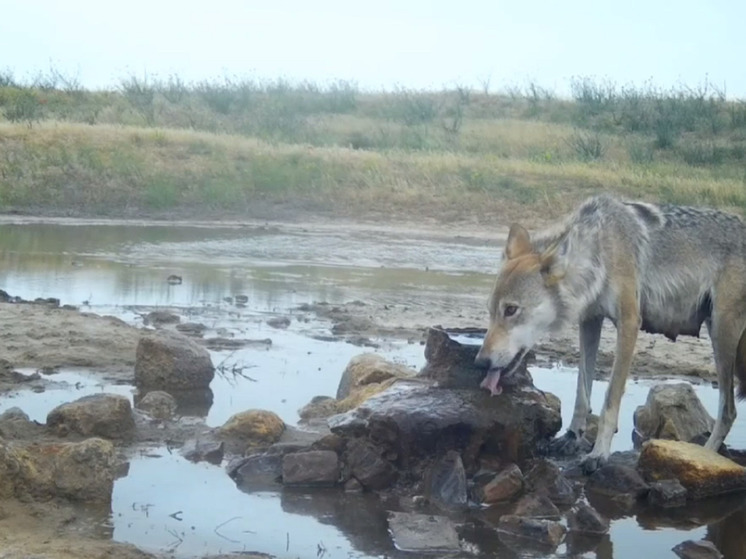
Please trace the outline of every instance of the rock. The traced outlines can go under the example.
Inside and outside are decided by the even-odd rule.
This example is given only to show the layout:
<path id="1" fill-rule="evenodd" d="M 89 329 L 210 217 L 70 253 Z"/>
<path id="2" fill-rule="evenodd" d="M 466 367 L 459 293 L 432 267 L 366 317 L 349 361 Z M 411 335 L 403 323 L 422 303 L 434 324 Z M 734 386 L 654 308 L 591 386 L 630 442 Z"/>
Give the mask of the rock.
<path id="1" fill-rule="evenodd" d="M 610 525 L 609 520 L 600 515 L 593 507 L 586 503 L 581 501 L 574 505 L 567 516 L 568 529 L 572 532 L 591 534 L 604 534 L 608 532 Z"/>
<path id="2" fill-rule="evenodd" d="M 616 463 L 607 463 L 591 475 L 586 484 L 586 491 L 607 498 L 616 503 L 625 506 L 631 506 L 641 498 L 646 496 L 649 490 L 649 486 L 635 469 L 628 466 Z"/>
<path id="3" fill-rule="evenodd" d="M 48 413 L 47 420 L 47 426 L 61 436 L 65 436 L 69 433 L 73 433 L 88 437 L 93 436 L 111 439 L 129 439 L 134 435 L 135 424 L 129 399 L 124 396 L 113 394 L 96 394 L 83 397 L 73 402 L 60 405 Z"/>
<path id="4" fill-rule="evenodd" d="M 340 475 L 339 461 L 336 453 L 332 451 L 314 450 L 287 454 L 283 457 L 282 466 L 282 477 L 284 485 L 334 485 L 339 481 Z"/>
<path id="5" fill-rule="evenodd" d="M 429 500 L 444 508 L 460 508 L 467 505 L 467 488 L 466 475 L 461 457 L 457 451 L 449 451 L 430 468 L 428 477 L 427 492 Z"/>
<path id="6" fill-rule="evenodd" d="M 220 351 L 235 350 L 250 346 L 267 349 L 272 346 L 272 340 L 268 338 L 262 339 L 239 339 L 219 337 L 203 339 L 202 343 L 209 349 L 215 351 Z"/>
<path id="7" fill-rule="evenodd" d="M 488 504 L 494 504 L 511 500 L 523 490 L 525 481 L 522 473 L 519 467 L 514 464 L 510 464 L 486 484 L 480 488 L 479 493 L 481 502 Z"/>
<path id="8" fill-rule="evenodd" d="M 285 424 L 278 415 L 271 411 L 259 410 L 249 410 L 232 415 L 226 423 L 217 430 L 218 436 L 229 443 L 229 448 L 242 453 L 248 448 L 267 447 L 278 441 L 285 430 Z"/>
<path id="9" fill-rule="evenodd" d="M 685 506 L 687 499 L 687 490 L 677 479 L 665 480 L 650 483 L 650 490 L 648 496 L 648 502 L 652 505 L 667 508 Z"/>
<path id="10" fill-rule="evenodd" d="M 344 414 L 333 416 L 328 420 L 332 432 L 347 437 L 375 434 L 375 441 L 385 441 L 386 450 L 399 457 L 399 466 L 410 467 L 410 461 L 445 453 L 449 450 L 480 449 L 502 456 L 507 460 L 519 463 L 533 455 L 539 443 L 553 437 L 561 426 L 560 408 L 548 400 L 544 393 L 533 387 L 523 387 L 503 397 L 490 397 L 487 392 L 465 389 L 439 389 L 414 380 L 400 380 L 383 392 L 369 399 L 356 408 Z"/>
<path id="11" fill-rule="evenodd" d="M 276 317 L 270 318 L 266 321 L 267 325 L 273 328 L 281 329 L 285 329 L 289 327 L 291 323 L 290 318 L 282 316 L 284 317 Z"/>
<path id="12" fill-rule="evenodd" d="M 694 541 L 688 540 L 673 547 L 672 549 L 676 555 L 682 559 L 723 559 L 723 555 L 712 542 L 705 540 Z"/>
<path id="13" fill-rule="evenodd" d="M 163 310 L 157 310 L 149 313 L 142 318 L 145 325 L 152 325 L 156 327 L 160 327 L 164 325 L 173 324 L 177 324 L 181 320 L 179 316 L 171 312 Z"/>
<path id="14" fill-rule="evenodd" d="M 363 491 L 363 487 L 361 483 L 355 478 L 351 478 L 345 483 L 344 488 L 345 492 L 350 493 L 357 493 Z"/>
<path id="15" fill-rule="evenodd" d="M 137 404 L 137 408 L 145 412 L 155 419 L 170 419 L 175 415 L 177 407 L 177 400 L 170 394 L 163 391 L 149 391 Z"/>
<path id="16" fill-rule="evenodd" d="M 13 407 L 0 414 L 0 438 L 4 438 L 10 440 L 30 440 L 42 435 L 45 429 L 43 425 L 29 419 L 29 417 L 19 407 Z"/>
<path id="17" fill-rule="evenodd" d="M 390 486 L 398 478 L 398 472 L 391 463 L 381 456 L 381 451 L 369 441 L 362 439 L 353 439 L 348 442 L 345 457 L 345 461 L 351 473 L 366 489 L 379 490 Z"/>
<path id="18" fill-rule="evenodd" d="M 316 396 L 311 399 L 311 401 L 299 410 L 298 413 L 301 419 L 306 420 L 316 418 L 325 418 L 338 413 L 337 399 L 326 396 Z"/>
<path id="19" fill-rule="evenodd" d="M 577 495 L 574 485 L 560 470 L 558 466 L 547 460 L 538 460 L 533 462 L 526 476 L 526 483 L 530 489 L 540 495 L 545 495 L 557 506 L 569 506 L 575 503 Z"/>
<path id="20" fill-rule="evenodd" d="M 645 405 L 638 407 L 634 413 L 634 422 L 636 434 L 641 440 L 656 439 L 668 439 L 689 442 L 698 437 L 707 437 L 713 428 L 714 420 L 707 412 L 689 383 L 659 384 L 650 389 Z"/>
<path id="21" fill-rule="evenodd" d="M 202 337 L 204 333 L 207 328 L 206 325 L 199 323 L 193 323 L 176 324 L 176 330 L 181 333 L 188 336 L 195 337 Z"/>
<path id="22" fill-rule="evenodd" d="M 452 522 L 447 517 L 401 512 L 390 512 L 388 521 L 389 529 L 393 539 L 395 547 L 400 551 L 426 553 L 456 551 L 460 550 L 458 535 Z"/>
<path id="23" fill-rule="evenodd" d="M 141 337 L 137 346 L 135 369 L 135 382 L 139 388 L 147 388 L 184 390 L 208 388 L 214 376 L 214 369 L 209 353 L 186 336 L 168 331 L 161 331 Z"/>
<path id="24" fill-rule="evenodd" d="M 216 465 L 220 465 L 224 456 L 224 442 L 220 441 L 206 440 L 195 440 L 194 439 L 185 442 L 181 450 L 181 455 L 191 462 L 207 462 Z"/>
<path id="25" fill-rule="evenodd" d="M 242 490 L 249 491 L 264 489 L 280 483 L 282 474 L 282 470 L 283 454 L 271 454 L 261 453 L 234 460 L 228 465 L 227 470 L 229 475 Z"/>
<path id="26" fill-rule="evenodd" d="M 644 444 L 640 456 L 638 466 L 647 480 L 656 481 L 668 479 L 677 479 L 687 490 L 690 498 L 699 499 L 746 489 L 746 470 L 731 460 L 697 445 L 685 442 L 662 440 L 651 440 Z"/>
<path id="27" fill-rule="evenodd" d="M 435 381 L 440 388 L 469 388 L 480 390 L 480 384 L 485 375 L 485 369 L 476 366 L 475 361 L 476 355 L 479 349 L 479 345 L 465 345 L 451 339 L 446 331 L 439 328 L 429 328 L 425 349 L 426 364 L 417 376 Z M 528 385 L 532 383 L 530 374 L 524 364 L 512 375 L 504 380 L 506 386 Z"/>
<path id="28" fill-rule="evenodd" d="M 511 547 L 515 547 L 515 543 L 509 540 L 514 538 L 522 542 L 521 547 L 525 548 L 533 545 L 544 550 L 553 550 L 563 541 L 567 529 L 560 523 L 556 521 L 543 519 L 520 517 L 513 515 L 503 515 L 499 521 L 497 529 L 502 542 L 504 536 L 510 537 L 505 543 Z"/>
<path id="29" fill-rule="evenodd" d="M 529 494 L 520 498 L 513 509 L 512 514 L 516 516 L 555 520 L 560 520 L 560 511 L 546 494 Z"/>
<path id="30" fill-rule="evenodd" d="M 110 503 L 118 464 L 113 445 L 108 441 L 97 438 L 91 438 L 79 443 L 39 444 L 12 447 L 0 441 L 0 497 L 6 498 L 13 496 L 23 499 L 31 498 L 41 500 L 46 500 L 59 497 L 82 502 Z"/>
<path id="31" fill-rule="evenodd" d="M 364 387 L 372 384 L 379 385 L 384 382 L 399 378 L 407 378 L 413 376 L 413 371 L 405 366 L 387 361 L 378 354 L 370 353 L 365 353 L 352 358 L 345 369 L 340 380 L 336 396 L 337 400 L 343 400 L 353 395 Z"/>

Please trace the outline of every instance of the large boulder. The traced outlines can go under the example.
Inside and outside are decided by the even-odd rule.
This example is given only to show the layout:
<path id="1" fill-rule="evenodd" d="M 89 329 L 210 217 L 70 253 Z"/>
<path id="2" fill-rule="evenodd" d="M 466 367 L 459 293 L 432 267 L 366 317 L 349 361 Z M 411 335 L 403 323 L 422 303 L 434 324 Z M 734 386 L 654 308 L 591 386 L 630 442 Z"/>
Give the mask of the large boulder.
<path id="1" fill-rule="evenodd" d="M 129 439 L 134 435 L 135 424 L 129 399 L 124 396 L 113 394 L 96 394 L 83 397 L 73 402 L 63 404 L 50 411 L 47 417 L 47 426 L 61 436 L 73 433 L 87 437 L 101 437 L 109 439 Z"/>
<path id="2" fill-rule="evenodd" d="M 676 479 L 687 490 L 690 499 L 699 499 L 729 493 L 746 489 L 746 469 L 727 458 L 696 444 L 666 440 L 651 440 L 644 444 L 639 458 L 638 467 L 646 479 L 653 481 Z"/>
<path id="3" fill-rule="evenodd" d="M 248 449 L 268 447 L 278 441 L 285 430 L 285 425 L 281 418 L 273 412 L 264 410 L 248 410 L 232 415 L 225 424 L 217 429 L 217 436 L 222 440 L 226 441 L 228 449 L 232 452 L 242 453 Z"/>
<path id="4" fill-rule="evenodd" d="M 77 443 L 49 444 L 34 444 L 26 446 L 13 446 L 0 442 L 0 497 L 14 497 L 44 500 L 60 497 L 75 501 L 105 503 L 110 502 L 118 464 L 113 443 L 97 438 L 93 438 Z"/>
<path id="5" fill-rule="evenodd" d="M 168 331 L 159 331 L 141 337 L 137 346 L 135 369 L 135 382 L 139 388 L 184 390 L 203 389 L 208 388 L 214 377 L 214 369 L 209 352 L 186 336 Z"/>
<path id="6" fill-rule="evenodd" d="M 656 439 L 669 439 L 690 442 L 697 438 L 707 437 L 713 428 L 714 420 L 707 412 L 689 383 L 679 383 L 677 384 L 659 384 L 652 387 L 649 392 L 646 403 L 635 410 L 634 415 L 634 422 L 636 434 L 641 440 Z"/>

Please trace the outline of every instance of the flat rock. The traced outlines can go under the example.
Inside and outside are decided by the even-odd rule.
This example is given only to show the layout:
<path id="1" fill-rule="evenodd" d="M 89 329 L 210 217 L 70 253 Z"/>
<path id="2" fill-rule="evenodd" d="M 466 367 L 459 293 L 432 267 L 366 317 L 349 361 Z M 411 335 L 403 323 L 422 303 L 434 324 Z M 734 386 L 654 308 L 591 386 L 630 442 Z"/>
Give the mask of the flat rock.
<path id="1" fill-rule="evenodd" d="M 501 540 L 510 547 L 536 548 L 545 551 L 554 550 L 563 540 L 567 529 L 559 522 L 545 519 L 521 517 L 513 515 L 504 515 L 499 519 L 497 530 Z M 521 542 L 518 546 L 514 540 Z"/>
<path id="2" fill-rule="evenodd" d="M 235 459 L 228 464 L 227 469 L 228 474 L 236 483 L 240 488 L 246 491 L 250 491 L 262 489 L 278 485 L 281 481 L 283 456 L 282 454 L 274 454 L 260 453 L 249 456 Z"/>
<path id="3" fill-rule="evenodd" d="M 509 501 L 513 499 L 523 491 L 525 483 L 523 475 L 519 467 L 514 464 L 510 464 L 496 475 L 484 485 L 478 491 L 481 502 L 487 504 L 492 504 Z"/>
<path id="4" fill-rule="evenodd" d="M 698 445 L 679 441 L 651 440 L 644 444 L 640 456 L 638 466 L 640 470 L 647 479 L 654 481 L 669 479 L 677 479 L 687 490 L 690 498 L 699 499 L 739 491 L 746 489 L 746 469 L 727 458 Z"/>
<path id="5" fill-rule="evenodd" d="M 145 325 L 151 325 L 156 327 L 160 327 L 164 325 L 174 324 L 178 324 L 181 320 L 179 316 L 169 311 L 163 310 L 156 310 L 149 313 L 142 318 Z"/>
<path id="6" fill-rule="evenodd" d="M 661 507 L 667 508 L 685 506 L 687 499 L 687 490 L 678 480 L 663 480 L 650 483 L 650 490 L 648 496 L 648 501 L 651 505 Z"/>
<path id="7" fill-rule="evenodd" d="M 723 559 L 723 555 L 712 542 L 705 540 L 693 541 L 695 540 L 688 540 L 673 547 L 672 549 L 676 555 L 682 559 Z"/>
<path id="8" fill-rule="evenodd" d="M 184 335 L 167 331 L 159 331 L 141 337 L 137 346 L 135 368 L 135 382 L 139 388 L 184 390 L 207 389 L 214 377 L 214 369 L 209 352 Z"/>
<path id="9" fill-rule="evenodd" d="M 634 415 L 634 422 L 636 433 L 641 440 L 656 439 L 668 439 L 689 442 L 697 438 L 708 437 L 713 427 L 714 421 L 704 407 L 689 383 L 679 383 L 677 384 L 659 384 L 652 387 L 649 392 L 646 403 L 635 410 Z"/>
<path id="10" fill-rule="evenodd" d="M 560 520 L 561 516 L 558 508 L 546 494 L 528 494 L 520 498 L 516 503 L 513 509 L 512 514 L 516 516 L 554 520 Z"/>
<path id="11" fill-rule="evenodd" d="M 336 453 L 332 451 L 318 450 L 299 452 L 284 455 L 282 462 L 282 476 L 283 484 L 288 485 L 323 486 L 333 485 L 339 482 L 340 474 L 340 464 Z"/>
<path id="12" fill-rule="evenodd" d="M 391 512 L 388 519 L 389 529 L 393 539 L 395 547 L 401 551 L 427 553 L 456 551 L 460 550 L 458 535 L 452 522 L 447 517 L 403 512 Z"/>
<path id="13" fill-rule="evenodd" d="M 48 413 L 47 420 L 47 426 L 60 436 L 73 433 L 88 437 L 92 436 L 110 439 L 129 439 L 134 435 L 135 424 L 129 399 L 124 396 L 113 394 L 96 394 L 83 397 L 73 402 L 60 405 Z"/>
<path id="14" fill-rule="evenodd" d="M 618 463 L 608 463 L 597 470 L 589 477 L 586 486 L 586 491 L 609 499 L 619 504 L 630 506 L 637 502 L 641 498 L 646 496 L 650 487 L 634 468 Z"/>
<path id="15" fill-rule="evenodd" d="M 567 515 L 568 531 L 589 534 L 604 534 L 608 532 L 610 526 L 610 522 L 591 506 L 584 502 L 580 501 L 574 505 Z"/>
<path id="16" fill-rule="evenodd" d="M 445 508 L 461 508 L 467 505 L 467 487 L 466 474 L 461 457 L 457 451 L 449 451 L 431 467 L 428 477 L 428 496 L 431 501 Z"/>
<path id="17" fill-rule="evenodd" d="M 519 463 L 535 454 L 538 443 L 554 436 L 561 426 L 559 402 L 552 402 L 544 393 L 533 387 L 521 387 L 497 397 L 491 397 L 487 392 L 467 389 L 441 389 L 413 380 L 400 380 L 383 392 L 371 398 L 349 412 L 331 417 L 328 421 L 332 432 L 346 437 L 367 436 L 374 432 L 376 441 L 385 441 L 390 451 L 399 457 L 401 466 L 407 467 L 411 460 L 441 454 L 451 450 L 482 448 L 487 452 L 503 456 L 507 460 Z"/>

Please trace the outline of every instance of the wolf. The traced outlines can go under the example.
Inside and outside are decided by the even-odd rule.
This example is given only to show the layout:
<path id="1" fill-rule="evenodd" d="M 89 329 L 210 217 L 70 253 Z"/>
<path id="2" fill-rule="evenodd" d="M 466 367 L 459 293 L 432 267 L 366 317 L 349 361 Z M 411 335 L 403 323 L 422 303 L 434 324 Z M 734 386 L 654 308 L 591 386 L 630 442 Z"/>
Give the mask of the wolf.
<path id="1" fill-rule="evenodd" d="M 542 338 L 573 322 L 579 325 L 580 362 L 573 416 L 567 431 L 552 443 L 556 450 L 577 452 L 586 427 L 602 324 L 608 318 L 616 327 L 616 345 L 609 386 L 601 409 L 596 442 L 582 461 L 583 470 L 589 474 L 606 462 L 617 426 L 620 404 L 633 359 L 638 332 L 660 333 L 674 342 L 679 335 L 699 336 L 703 322 L 707 328 L 712 344 L 719 387 L 718 416 L 705 447 L 718 450 L 735 420 L 734 377 L 739 379 L 738 399 L 746 397 L 746 226 L 738 216 L 714 209 L 649 203 L 602 194 L 587 199 L 565 219 L 532 237 L 522 225 L 512 223 L 504 249 L 503 259 L 489 301 L 490 324 L 475 362 L 487 371 L 481 386 L 495 395 L 502 393 L 501 381 L 516 371 L 530 349 Z"/>

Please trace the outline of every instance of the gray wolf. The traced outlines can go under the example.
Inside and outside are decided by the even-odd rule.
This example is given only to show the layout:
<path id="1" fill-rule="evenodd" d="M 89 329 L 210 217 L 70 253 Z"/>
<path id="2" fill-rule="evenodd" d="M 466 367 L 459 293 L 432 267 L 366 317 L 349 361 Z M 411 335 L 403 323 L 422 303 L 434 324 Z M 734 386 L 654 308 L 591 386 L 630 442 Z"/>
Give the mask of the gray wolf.
<path id="1" fill-rule="evenodd" d="M 552 443 L 558 448 L 578 446 L 586 427 L 602 323 L 607 318 L 616 326 L 617 338 L 610 382 L 600 414 L 596 442 L 582 464 L 587 474 L 606 462 L 617 425 L 620 403 L 632 362 L 639 330 L 663 334 L 673 341 L 680 335 L 698 336 L 704 322 L 711 338 L 719 385 L 719 404 L 716 422 L 705 447 L 717 451 L 735 421 L 734 377 L 739 377 L 739 399 L 746 395 L 746 227 L 738 216 L 711 209 L 630 201 L 601 194 L 586 200 L 567 218 L 551 228 L 532 236 L 520 224 L 511 225 L 501 265 L 489 302 L 490 325 L 475 361 L 488 371 L 481 385 L 495 395 L 501 393 L 501 380 L 514 372 L 534 344 L 571 321 L 579 325 L 580 362 L 573 418 L 566 433 Z"/>

